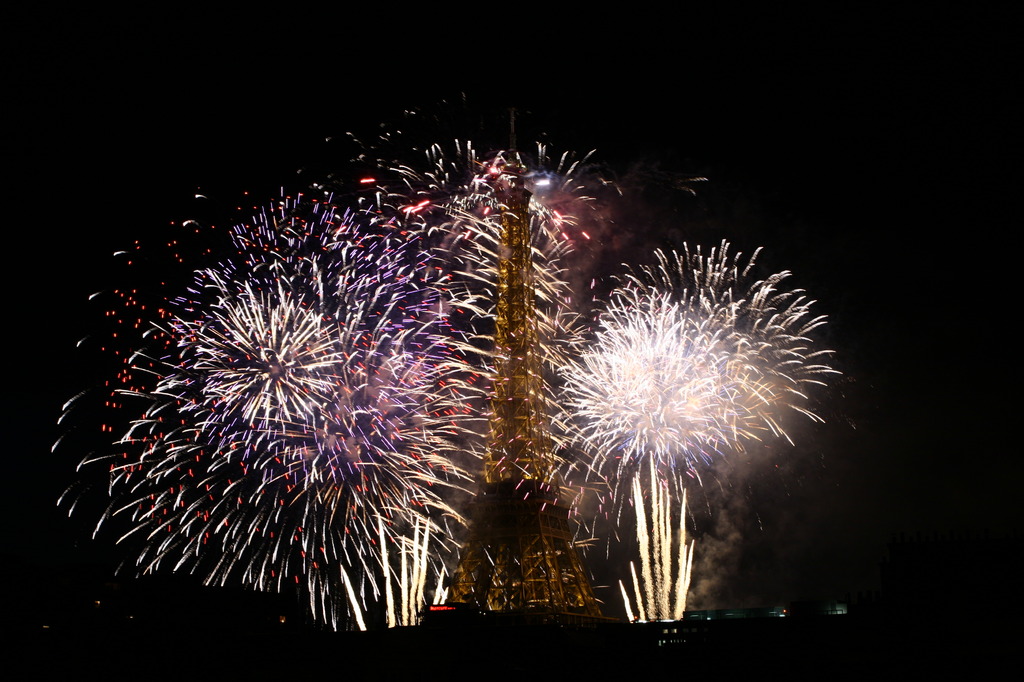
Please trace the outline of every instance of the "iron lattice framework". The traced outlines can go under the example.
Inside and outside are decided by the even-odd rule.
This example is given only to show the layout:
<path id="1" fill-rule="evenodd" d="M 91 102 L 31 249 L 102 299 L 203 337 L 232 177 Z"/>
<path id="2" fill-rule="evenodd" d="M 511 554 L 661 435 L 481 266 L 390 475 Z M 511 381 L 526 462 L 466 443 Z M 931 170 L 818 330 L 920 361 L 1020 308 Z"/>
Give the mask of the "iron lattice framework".
<path id="1" fill-rule="evenodd" d="M 480 493 L 470 509 L 470 535 L 452 580 L 448 603 L 472 605 L 485 611 L 513 615 L 523 620 L 571 622 L 602 617 L 573 541 L 568 519 L 568 508 L 561 503 L 559 480 L 554 466 L 552 441 L 549 435 L 543 379 L 536 351 L 537 333 L 531 240 L 530 194 L 523 185 L 522 167 L 512 154 L 494 180 L 501 207 L 502 246 L 498 269 L 495 340 L 495 374 L 491 405 L 490 432 Z"/>

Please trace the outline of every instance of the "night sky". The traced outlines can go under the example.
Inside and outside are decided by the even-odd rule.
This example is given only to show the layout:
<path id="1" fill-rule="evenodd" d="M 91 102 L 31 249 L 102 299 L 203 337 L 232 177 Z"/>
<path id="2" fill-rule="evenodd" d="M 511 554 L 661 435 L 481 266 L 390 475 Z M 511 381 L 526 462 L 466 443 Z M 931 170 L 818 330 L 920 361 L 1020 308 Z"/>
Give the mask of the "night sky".
<path id="1" fill-rule="evenodd" d="M 4 555 L 10 567 L 57 567 L 108 559 L 108 546 L 88 540 L 89 519 L 66 519 L 55 499 L 73 479 L 78 453 L 50 450 L 62 401 L 96 382 L 95 359 L 74 344 L 98 325 L 87 295 L 112 284 L 112 253 L 199 212 L 194 193 L 230 207 L 248 190 L 255 205 L 306 186 L 321 173 L 346 172 L 344 133 L 370 134 L 381 123 L 401 124 L 406 109 L 437 120 L 437 141 L 483 135 L 504 145 L 506 110 L 517 108 L 520 146 L 544 138 L 553 150 L 586 152 L 631 188 L 616 206 L 615 222 L 587 262 L 602 264 L 600 275 L 659 246 L 730 241 L 746 253 L 762 245 L 767 268 L 792 270 L 791 285 L 807 290 L 830 321 L 819 336 L 843 374 L 815 397 L 825 425 L 799 424 L 795 448 L 776 444 L 720 464 L 697 499 L 697 524 L 710 534 L 695 583 L 706 607 L 752 606 L 877 589 L 879 563 L 893 534 L 1019 531 L 1021 463 L 1017 434 L 1017 298 L 1019 146 L 1016 142 L 1020 73 L 1011 56 L 1008 21 L 1000 16 L 866 14 L 860 4 L 840 16 L 769 13 L 723 23 L 698 16 L 607 18 L 595 29 L 563 23 L 478 30 L 456 24 L 394 32 L 383 19 L 320 27 L 318 17 L 289 17 L 287 24 L 309 22 L 307 31 L 276 27 L 274 18 L 246 18 L 254 27 L 211 27 L 189 17 L 173 30 L 142 29 L 126 17 L 25 17 L 27 31 L 14 43 L 7 132 L 8 201 L 5 342 L 9 381 L 4 414 L 8 444 Z M 696 197 L 674 188 L 677 179 L 703 175 Z"/>

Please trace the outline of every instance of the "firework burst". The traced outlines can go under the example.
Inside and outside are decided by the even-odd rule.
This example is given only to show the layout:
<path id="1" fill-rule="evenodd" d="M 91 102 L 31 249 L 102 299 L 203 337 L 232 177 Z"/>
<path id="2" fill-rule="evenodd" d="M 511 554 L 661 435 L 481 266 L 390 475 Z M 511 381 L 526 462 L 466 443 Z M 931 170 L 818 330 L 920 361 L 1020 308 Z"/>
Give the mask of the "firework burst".
<path id="1" fill-rule="evenodd" d="M 287 201 L 232 229 L 233 257 L 197 271 L 186 294 L 169 299 L 148 335 L 150 344 L 127 360 L 111 399 L 115 405 L 144 405 L 118 442 L 118 453 L 101 460 L 109 465 L 111 505 L 100 524 L 122 516 L 131 519 L 123 541 L 141 537 L 135 562 L 142 573 L 165 565 L 202 574 L 210 584 L 236 580 L 261 590 L 280 590 L 292 582 L 307 595 L 315 619 L 333 626 L 349 621 L 363 627 L 367 604 L 386 600 L 393 621 L 392 563 L 404 565 L 414 557 L 420 583 L 426 579 L 424 542 L 438 543 L 446 534 L 429 531 L 458 518 L 444 501 L 444 490 L 462 478 L 449 456 L 459 412 L 442 386 L 450 348 L 438 287 L 417 233 L 383 211 L 342 212 L 328 202 Z M 403 604 L 403 620 L 416 610 Z"/>
<path id="2" fill-rule="evenodd" d="M 542 144 L 531 158 L 517 151 L 496 151 L 480 155 L 471 142 L 456 142 L 451 150 L 435 144 L 422 153 L 422 165 L 383 160 L 375 161 L 393 181 L 378 186 L 374 203 L 390 206 L 429 238 L 437 256 L 434 265 L 445 274 L 444 285 L 453 325 L 462 332 L 452 338 L 458 352 L 452 356 L 450 387 L 475 407 L 476 425 L 464 433 L 464 439 L 476 453 L 487 424 L 486 404 L 492 390 L 487 377 L 492 374 L 493 321 L 495 317 L 495 291 L 501 248 L 500 202 L 494 186 L 507 162 L 528 167 L 525 177 L 530 199 L 537 332 L 541 362 L 550 376 L 578 352 L 583 333 L 565 263 L 571 258 L 576 244 L 591 239 L 584 225 L 591 199 L 586 188 L 602 183 L 588 164 L 589 155 L 579 159 L 566 152 L 553 162 Z M 558 412 L 552 414 L 556 441 L 566 429 Z"/>
<path id="3" fill-rule="evenodd" d="M 84 464 L 108 466 L 110 505 L 96 528 L 127 524 L 123 537 L 141 573 L 168 568 L 202 575 L 208 583 L 238 582 L 261 590 L 281 590 L 291 583 L 307 597 L 316 621 L 361 627 L 382 607 L 389 625 L 414 622 L 427 583 L 442 576 L 453 526 L 462 522 L 449 503 L 460 495 L 466 454 L 479 456 L 487 421 L 495 272 L 500 243 L 499 207 L 492 182 L 510 152 L 496 152 L 481 160 L 468 142 L 446 156 L 438 145 L 427 151 L 427 171 L 377 160 L 385 182 L 363 177 L 347 212 L 335 205 L 322 185 L 325 200 L 287 199 L 231 229 L 228 256 L 204 244 L 213 264 L 191 270 L 190 283 L 147 307 L 136 292 L 121 292 L 111 315 L 118 319 L 121 349 L 126 327 L 148 329 L 141 349 L 124 359 L 106 403 L 128 419 L 112 454 L 91 455 Z M 580 166 L 565 156 L 555 168 L 533 164 L 535 259 L 538 263 L 539 330 L 549 367 L 561 364 L 579 336 L 559 262 L 570 249 L 572 223 L 558 208 L 583 196 L 574 178 Z M 174 260 L 186 262 L 177 246 Z"/>
<path id="4" fill-rule="evenodd" d="M 623 278 L 600 317 L 593 342 L 578 359 L 561 367 L 565 382 L 564 403 L 577 416 L 577 438 L 588 455 L 589 470 L 610 483 L 619 506 L 640 463 L 651 458 L 663 470 L 685 471 L 699 476 L 699 464 L 711 462 L 715 455 L 768 436 L 788 437 L 783 418 L 793 411 L 818 419 L 808 406 L 807 389 L 833 371 L 826 362 L 831 350 L 815 350 L 810 334 L 826 320 L 811 313 L 812 302 L 798 290 L 788 291 L 781 287 L 791 273 L 783 272 L 755 281 L 750 277 L 757 253 L 745 263 L 724 242 L 705 257 L 699 248 L 679 254 L 657 253 L 658 266 L 638 268 Z"/>

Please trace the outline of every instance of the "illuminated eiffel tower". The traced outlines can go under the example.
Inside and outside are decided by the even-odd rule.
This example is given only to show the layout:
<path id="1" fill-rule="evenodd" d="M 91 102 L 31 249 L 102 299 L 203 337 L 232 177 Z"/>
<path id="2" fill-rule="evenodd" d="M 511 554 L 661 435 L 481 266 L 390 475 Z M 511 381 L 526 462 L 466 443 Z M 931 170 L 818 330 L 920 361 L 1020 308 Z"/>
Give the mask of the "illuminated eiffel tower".
<path id="1" fill-rule="evenodd" d="M 450 585 L 448 604 L 466 604 L 515 622 L 534 623 L 542 622 L 579 623 L 603 618 L 575 547 L 568 521 L 569 510 L 560 500 L 560 484 L 553 460 L 553 445 L 549 433 L 543 379 L 537 354 L 538 343 L 531 236 L 530 194 L 524 185 L 524 168 L 514 151 L 497 160 L 492 170 L 493 185 L 501 207 L 502 245 L 498 267 L 495 344 L 495 375 L 491 402 L 490 432 L 479 495 L 469 509 L 470 533 Z"/>

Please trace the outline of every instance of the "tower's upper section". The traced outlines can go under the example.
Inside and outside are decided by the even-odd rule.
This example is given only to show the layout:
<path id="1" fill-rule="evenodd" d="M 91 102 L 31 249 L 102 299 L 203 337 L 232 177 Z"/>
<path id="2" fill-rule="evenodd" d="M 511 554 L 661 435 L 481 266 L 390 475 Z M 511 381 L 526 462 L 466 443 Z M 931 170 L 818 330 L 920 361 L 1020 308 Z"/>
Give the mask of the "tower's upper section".
<path id="1" fill-rule="evenodd" d="M 558 496 L 558 483 L 554 468 L 552 442 L 549 434 L 544 384 L 537 352 L 537 324 L 531 237 L 530 193 L 525 186 L 524 168 L 514 151 L 497 160 L 490 170 L 491 182 L 500 206 L 501 242 L 498 265 L 495 342 L 495 377 L 491 402 L 490 437 L 485 465 L 485 484 L 492 490 L 508 486 L 525 497 L 539 495 L 555 501 Z"/>

